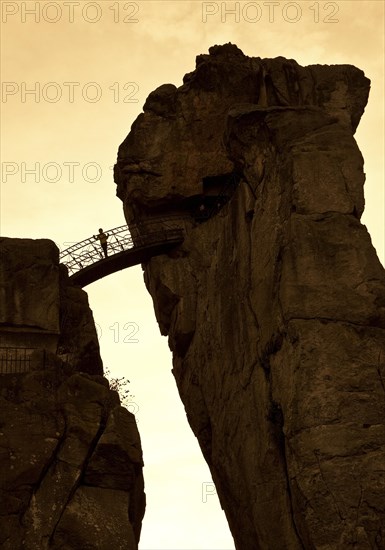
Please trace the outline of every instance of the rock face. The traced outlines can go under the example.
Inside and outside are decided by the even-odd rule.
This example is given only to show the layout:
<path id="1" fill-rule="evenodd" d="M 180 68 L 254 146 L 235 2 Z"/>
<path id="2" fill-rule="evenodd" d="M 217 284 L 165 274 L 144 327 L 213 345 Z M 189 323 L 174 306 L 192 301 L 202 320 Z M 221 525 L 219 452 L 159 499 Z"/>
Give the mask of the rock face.
<path id="1" fill-rule="evenodd" d="M 55 244 L 48 240 L 0 238 L 0 347 L 16 347 L 44 349 L 64 359 L 75 368 L 91 374 L 102 374 L 103 370 L 96 330 L 86 294 L 79 288 L 69 284 L 66 269 L 59 265 L 59 253 Z"/>
<path id="2" fill-rule="evenodd" d="M 120 405 L 118 393 L 110 390 L 108 381 L 104 378 L 96 332 L 86 293 L 70 284 L 64 266 L 60 266 L 58 249 L 51 241 L 2 238 L 0 242 L 1 337 L 0 360 L 0 546 L 6 550 L 25 549 L 137 549 L 145 503 L 140 439 L 134 416 Z"/>
<path id="3" fill-rule="evenodd" d="M 151 93 L 125 141 L 120 146 L 115 173 L 118 196 L 122 199 L 128 223 L 174 214 L 184 216 L 185 241 L 170 254 L 151 259 L 144 267 L 146 284 L 151 294 L 162 334 L 168 334 L 173 356 L 173 372 L 190 423 L 209 466 L 238 549 L 385 549 L 385 273 L 360 218 L 364 208 L 363 160 L 353 136 L 368 99 L 369 81 L 360 70 L 350 65 L 301 67 L 293 60 L 248 58 L 234 45 L 211 47 L 209 55 L 198 55 L 195 72 L 186 75 L 183 86 L 164 85 Z"/>

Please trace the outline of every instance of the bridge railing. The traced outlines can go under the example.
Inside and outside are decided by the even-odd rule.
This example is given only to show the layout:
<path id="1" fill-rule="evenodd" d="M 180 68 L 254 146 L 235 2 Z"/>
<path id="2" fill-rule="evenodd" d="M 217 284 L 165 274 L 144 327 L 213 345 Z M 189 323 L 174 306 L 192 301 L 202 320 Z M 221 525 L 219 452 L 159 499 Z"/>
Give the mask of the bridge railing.
<path id="1" fill-rule="evenodd" d="M 183 235 L 184 222 L 187 217 L 174 217 L 164 218 L 154 218 L 149 221 L 134 225 L 130 223 L 130 229 L 126 224 L 106 231 L 104 232 L 108 235 L 107 246 L 108 257 L 134 248 L 146 247 L 150 245 L 169 241 L 177 238 Z M 79 271 L 97 262 L 105 259 L 104 254 L 99 241 L 92 236 L 64 250 L 60 255 L 60 262 L 66 264 L 70 276 Z"/>

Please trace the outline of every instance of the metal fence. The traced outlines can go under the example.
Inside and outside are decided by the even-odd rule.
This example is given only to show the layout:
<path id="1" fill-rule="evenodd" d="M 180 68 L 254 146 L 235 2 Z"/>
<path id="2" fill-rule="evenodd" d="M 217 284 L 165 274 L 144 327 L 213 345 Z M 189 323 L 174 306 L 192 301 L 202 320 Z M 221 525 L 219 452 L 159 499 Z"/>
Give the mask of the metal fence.
<path id="1" fill-rule="evenodd" d="M 31 370 L 31 366 L 33 362 L 39 363 L 43 369 L 45 365 L 45 350 L 38 350 L 34 348 L 22 348 L 0 347 L 0 374 L 15 374 L 28 372 Z"/>
<path id="2" fill-rule="evenodd" d="M 130 225 L 130 230 L 126 224 L 104 232 L 108 235 L 107 245 L 108 257 L 128 250 L 147 246 L 156 242 L 162 243 L 175 238 L 176 234 L 183 234 L 183 227 L 186 216 L 171 216 L 168 218 L 155 218 L 148 222 L 145 222 L 139 225 Z M 66 265 L 70 276 L 82 269 L 105 259 L 102 248 L 95 238 L 95 235 L 64 250 L 60 255 L 60 262 Z"/>

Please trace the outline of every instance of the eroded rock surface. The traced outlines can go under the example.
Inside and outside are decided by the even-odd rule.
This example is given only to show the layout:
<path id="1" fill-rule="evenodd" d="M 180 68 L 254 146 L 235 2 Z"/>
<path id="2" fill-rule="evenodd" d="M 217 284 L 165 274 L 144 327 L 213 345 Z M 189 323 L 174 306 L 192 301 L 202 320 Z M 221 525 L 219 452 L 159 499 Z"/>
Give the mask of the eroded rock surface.
<path id="1" fill-rule="evenodd" d="M 118 393 L 110 390 L 108 381 L 104 378 L 96 331 L 86 293 L 70 284 L 64 266 L 59 266 L 58 248 L 51 241 L 2 238 L 1 243 L 1 293 L 2 311 L 0 363 L 0 547 L 6 550 L 81 549 L 137 549 L 145 503 L 142 469 L 143 464 L 140 440 L 134 416 L 120 405 Z"/>
<path id="2" fill-rule="evenodd" d="M 164 85 L 152 92 L 119 151 L 115 174 L 118 196 L 122 199 L 128 224 L 157 216 L 184 215 L 185 242 L 171 254 L 154 258 L 144 266 L 146 284 L 152 296 L 161 332 L 168 335 L 173 355 L 173 371 L 190 423 L 209 466 L 238 549 L 385 549 L 385 272 L 378 259 L 365 226 L 359 222 L 364 208 L 363 183 L 363 160 L 353 136 L 368 100 L 369 82 L 361 70 L 349 65 L 300 67 L 294 60 L 249 58 L 234 45 L 211 47 L 209 55 L 198 55 L 195 72 L 186 75 L 183 86 Z"/>

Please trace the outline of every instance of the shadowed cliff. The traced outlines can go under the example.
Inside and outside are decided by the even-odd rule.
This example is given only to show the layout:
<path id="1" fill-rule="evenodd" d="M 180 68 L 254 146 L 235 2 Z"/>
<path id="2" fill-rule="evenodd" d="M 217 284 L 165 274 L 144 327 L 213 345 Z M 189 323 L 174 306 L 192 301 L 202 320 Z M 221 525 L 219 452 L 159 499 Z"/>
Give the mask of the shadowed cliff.
<path id="1" fill-rule="evenodd" d="M 185 215 L 185 242 L 169 254 L 154 258 L 144 264 L 145 278 L 162 334 L 168 335 L 173 355 L 173 371 L 189 422 L 209 466 L 238 550 L 270 549 L 385 548 L 385 273 L 360 218 L 364 209 L 362 156 L 353 137 L 367 102 L 370 84 L 362 71 L 350 65 L 300 67 L 294 60 L 250 58 L 230 44 L 211 48 L 209 55 L 197 56 L 195 71 L 185 76 L 183 86 L 163 85 L 151 93 L 120 149 L 114 175 L 128 224 L 165 214 Z"/>
<path id="2" fill-rule="evenodd" d="M 121 406 L 117 392 L 110 390 L 108 381 L 103 376 L 103 369 L 95 326 L 86 293 L 70 283 L 65 267 L 59 264 L 59 251 L 52 241 L 43 240 L 0 238 L 0 474 L 0 547 L 5 550 L 82 549 L 137 549 L 145 505 L 142 450 L 134 415 Z"/>

